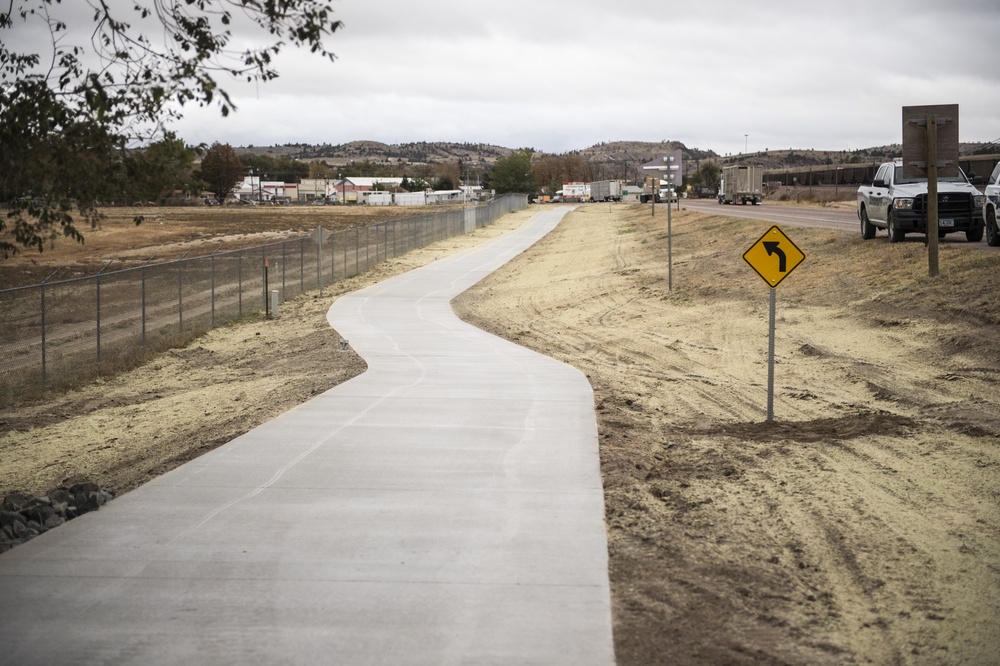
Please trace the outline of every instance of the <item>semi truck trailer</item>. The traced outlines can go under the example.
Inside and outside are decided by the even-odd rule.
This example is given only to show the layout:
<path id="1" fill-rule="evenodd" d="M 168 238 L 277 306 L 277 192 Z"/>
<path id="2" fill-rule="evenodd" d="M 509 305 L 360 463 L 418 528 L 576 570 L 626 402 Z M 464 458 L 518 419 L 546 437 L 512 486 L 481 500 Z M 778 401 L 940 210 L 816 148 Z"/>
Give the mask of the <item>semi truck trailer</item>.
<path id="1" fill-rule="evenodd" d="M 718 204 L 750 204 L 759 205 L 762 201 L 763 185 L 762 187 L 763 168 L 755 166 L 729 166 L 723 168 L 721 181 L 718 192 Z"/>

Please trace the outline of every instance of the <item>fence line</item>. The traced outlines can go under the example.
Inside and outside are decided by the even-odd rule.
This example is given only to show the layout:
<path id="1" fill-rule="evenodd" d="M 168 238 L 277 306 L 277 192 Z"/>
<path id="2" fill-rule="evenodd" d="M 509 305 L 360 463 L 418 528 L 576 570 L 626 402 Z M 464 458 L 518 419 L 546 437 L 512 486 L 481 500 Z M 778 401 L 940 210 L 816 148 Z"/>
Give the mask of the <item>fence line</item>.
<path id="1" fill-rule="evenodd" d="M 0 291 L 0 392 L 6 397 L 25 385 L 50 382 L 53 378 L 169 344 L 172 339 L 201 332 L 230 321 L 267 311 L 269 290 L 279 290 L 281 301 L 361 273 L 378 263 L 420 247 L 491 224 L 501 216 L 527 207 L 527 196 L 509 194 L 486 205 L 389 220 L 374 225 L 336 232 L 316 231 L 313 235 L 249 248 Z"/>

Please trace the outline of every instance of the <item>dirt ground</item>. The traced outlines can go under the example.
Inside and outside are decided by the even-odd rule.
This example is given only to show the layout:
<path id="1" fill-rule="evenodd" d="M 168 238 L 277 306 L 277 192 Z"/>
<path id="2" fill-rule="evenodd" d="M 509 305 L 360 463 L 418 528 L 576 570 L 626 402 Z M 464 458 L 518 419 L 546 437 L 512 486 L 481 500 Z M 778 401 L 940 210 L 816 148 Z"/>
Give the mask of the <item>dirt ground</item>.
<path id="1" fill-rule="evenodd" d="M 594 388 L 601 441 L 617 658 L 620 664 L 995 664 L 1000 645 L 1000 351 L 993 342 L 1000 319 L 1000 292 L 989 288 L 1000 274 L 1000 253 L 955 243 L 942 247 L 942 276 L 929 280 L 923 243 L 890 244 L 832 231 L 785 229 L 808 258 L 778 289 L 774 423 L 766 423 L 768 287 L 740 258 L 769 225 L 683 210 L 672 215 L 673 288 L 668 290 L 666 209 L 593 203 L 570 214 L 552 234 L 455 301 L 460 316 L 492 332 L 570 363 L 587 373 Z M 224 327 L 113 380 L 0 413 L 0 493 L 15 489 L 38 492 L 64 481 L 87 478 L 122 492 L 364 369 L 363 361 L 338 347 L 323 318 L 333 297 L 328 290 L 283 303 L 280 319 Z M 401 257 L 336 287 L 337 293 L 352 290 L 514 227 L 535 211 L 524 211 L 476 233 Z"/>
<path id="2" fill-rule="evenodd" d="M 104 220 L 95 228 L 84 227 L 79 229 L 86 239 L 83 244 L 61 238 L 40 253 L 36 250 L 23 250 L 13 257 L 0 260 L 0 288 L 37 284 L 47 279 L 62 280 L 140 265 L 150 260 L 160 262 L 185 256 L 197 256 L 238 249 L 248 243 L 252 246 L 272 241 L 309 234 L 318 226 L 334 231 L 375 223 L 395 217 L 425 213 L 426 208 L 359 206 L 262 206 L 123 207 L 102 209 Z M 13 243 L 10 233 L 0 237 Z"/>

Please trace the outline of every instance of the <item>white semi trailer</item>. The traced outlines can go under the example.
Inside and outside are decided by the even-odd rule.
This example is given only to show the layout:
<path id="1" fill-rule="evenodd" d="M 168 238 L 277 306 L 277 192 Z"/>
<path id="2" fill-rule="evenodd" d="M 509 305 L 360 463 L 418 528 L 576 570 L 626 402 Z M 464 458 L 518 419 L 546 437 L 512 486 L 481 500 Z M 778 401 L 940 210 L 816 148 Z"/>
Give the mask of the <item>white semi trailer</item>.
<path id="1" fill-rule="evenodd" d="M 622 198 L 622 181 L 618 180 L 606 180 L 604 181 L 595 181 L 590 184 L 590 195 L 591 201 L 620 201 Z"/>
<path id="2" fill-rule="evenodd" d="M 750 203 L 758 206 L 762 202 L 763 190 L 763 168 L 756 166 L 729 166 L 723 168 L 721 181 L 718 193 L 718 204 Z"/>

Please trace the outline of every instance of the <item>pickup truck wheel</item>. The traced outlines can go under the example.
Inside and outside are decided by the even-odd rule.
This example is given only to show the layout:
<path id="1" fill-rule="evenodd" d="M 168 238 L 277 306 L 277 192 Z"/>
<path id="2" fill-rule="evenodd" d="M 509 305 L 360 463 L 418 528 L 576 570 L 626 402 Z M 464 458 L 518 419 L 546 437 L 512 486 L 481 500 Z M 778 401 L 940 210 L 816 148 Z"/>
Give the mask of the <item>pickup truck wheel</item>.
<path id="1" fill-rule="evenodd" d="M 997 225 L 996 213 L 994 207 L 987 210 L 986 219 L 986 237 L 988 245 L 996 247 L 996 246 L 1000 246 L 1000 230 Z"/>
<path id="2" fill-rule="evenodd" d="M 875 237 L 876 233 L 876 228 L 869 220 L 866 208 L 862 207 L 860 213 L 861 235 L 864 240 L 869 240 Z"/>
<path id="3" fill-rule="evenodd" d="M 894 243 L 903 242 L 906 233 L 898 228 L 894 215 L 890 212 L 887 217 L 887 225 L 890 243 Z"/>
<path id="4" fill-rule="evenodd" d="M 984 231 L 983 227 L 979 226 L 974 226 L 966 231 L 966 237 L 968 242 L 976 243 L 981 241 L 983 237 Z"/>

